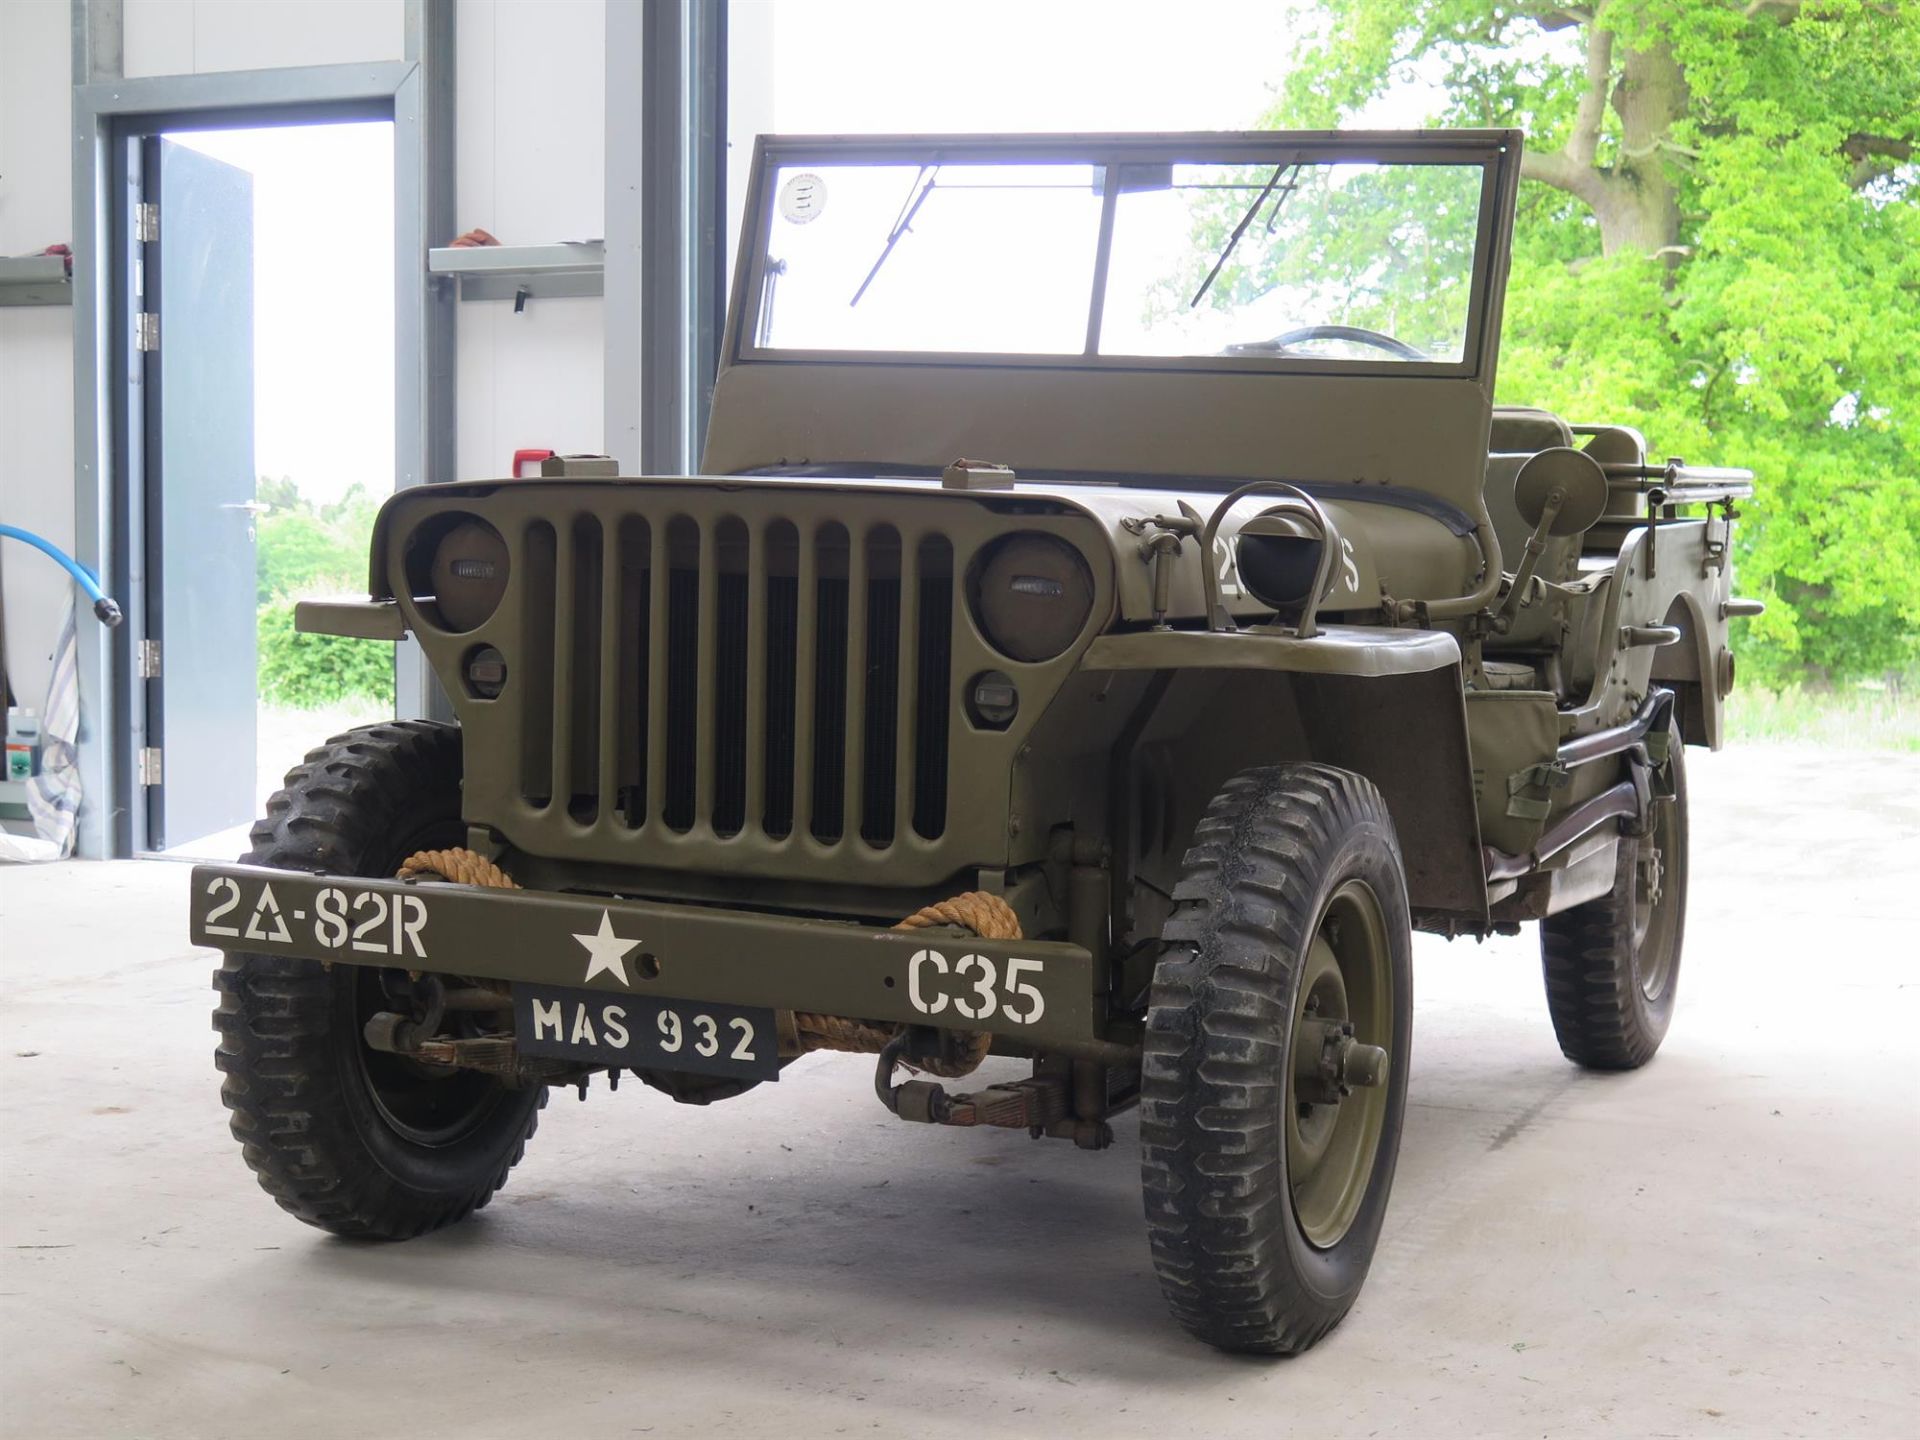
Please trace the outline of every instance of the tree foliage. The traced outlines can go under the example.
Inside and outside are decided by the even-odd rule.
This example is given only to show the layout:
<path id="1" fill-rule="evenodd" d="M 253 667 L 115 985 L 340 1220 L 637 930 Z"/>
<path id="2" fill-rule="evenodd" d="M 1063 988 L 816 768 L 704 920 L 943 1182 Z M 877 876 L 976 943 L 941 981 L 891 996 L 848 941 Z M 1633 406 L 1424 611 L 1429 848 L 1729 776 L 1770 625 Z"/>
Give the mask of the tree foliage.
<path id="1" fill-rule="evenodd" d="M 294 596 L 365 593 L 368 546 L 376 504 L 360 485 L 353 485 L 339 501 L 315 505 L 290 479 L 260 477 L 255 498 L 267 506 L 257 526 L 258 680 L 261 698 L 272 704 L 311 708 L 359 698 L 391 704 L 393 689 L 393 646 L 384 642 L 299 634 L 294 627 Z"/>
<path id="2" fill-rule="evenodd" d="M 1233 343 L 1256 341 L 1259 321 L 1287 330 L 1310 323 L 1356 326 L 1383 332 L 1435 357 L 1457 355 L 1464 344 L 1481 193 L 1481 174 L 1475 167 L 1316 165 L 1198 167 L 1175 182 L 1187 189 L 1192 241 L 1178 269 L 1163 280 L 1152 296 L 1153 319 L 1164 326 L 1203 300 L 1209 309 L 1234 318 Z"/>
<path id="3" fill-rule="evenodd" d="M 1920 485 L 1914 436 L 1920 405 L 1920 101 L 1920 7 L 1911 0 L 1604 0 L 1578 6 L 1475 0 L 1326 0 L 1314 11 L 1320 35 L 1294 68 L 1268 121 L 1317 128 L 1347 121 L 1398 84 L 1438 80 L 1436 123 L 1524 127 L 1528 136 L 1502 345 L 1499 394 L 1502 401 L 1544 405 L 1578 419 L 1638 425 L 1659 453 L 1755 469 L 1759 488 L 1740 528 L 1741 591 L 1766 597 L 1771 609 L 1741 637 L 1742 658 L 1765 673 L 1839 676 L 1905 668 L 1920 658 Z"/>
<path id="4" fill-rule="evenodd" d="M 364 590 L 369 537 L 377 505 L 359 484 L 353 485 L 339 501 L 315 505 L 289 479 L 261 477 L 256 486 L 256 500 L 268 506 L 257 526 L 257 603 L 265 605 L 272 597 L 311 594 L 321 589 L 346 592 Z"/>
<path id="5" fill-rule="evenodd" d="M 257 624 L 259 696 L 267 704 L 306 709 L 319 708 L 362 699 L 390 707 L 393 696 L 393 646 L 387 642 L 298 633 L 294 627 L 294 600 L 278 596 L 259 608 Z"/>

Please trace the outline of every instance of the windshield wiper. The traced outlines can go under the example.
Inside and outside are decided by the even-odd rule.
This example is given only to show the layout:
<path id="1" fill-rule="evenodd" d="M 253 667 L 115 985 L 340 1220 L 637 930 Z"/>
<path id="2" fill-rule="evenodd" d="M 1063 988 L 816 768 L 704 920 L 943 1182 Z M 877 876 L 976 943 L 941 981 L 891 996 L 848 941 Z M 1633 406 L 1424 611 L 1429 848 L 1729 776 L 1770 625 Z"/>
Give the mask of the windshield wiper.
<path id="1" fill-rule="evenodd" d="M 890 256 L 896 246 L 908 231 L 913 220 L 935 186 L 940 164 L 922 164 L 913 184 L 913 189 L 889 233 L 882 250 L 864 279 L 848 303 L 850 308 L 858 304 Z"/>
<path id="2" fill-rule="evenodd" d="M 1192 298 L 1189 308 L 1195 308 L 1210 288 L 1267 199 L 1279 183 L 1283 175 L 1297 175 L 1301 163 L 1295 162 L 1292 166 L 1278 165 L 1265 185 L 1239 221 L 1206 277 Z M 1273 212 L 1269 217 L 1267 229 L 1270 233 L 1278 217 L 1280 208 L 1296 186 L 1291 179 L 1275 203 Z"/>

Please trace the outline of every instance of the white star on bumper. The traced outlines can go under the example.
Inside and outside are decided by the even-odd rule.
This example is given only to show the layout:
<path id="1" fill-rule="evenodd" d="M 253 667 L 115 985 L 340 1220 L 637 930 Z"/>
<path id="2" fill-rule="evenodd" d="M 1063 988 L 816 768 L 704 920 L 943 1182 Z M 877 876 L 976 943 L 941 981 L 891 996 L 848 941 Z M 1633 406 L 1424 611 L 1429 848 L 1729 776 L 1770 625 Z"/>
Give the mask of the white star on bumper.
<path id="1" fill-rule="evenodd" d="M 584 981 L 590 982 L 600 973 L 614 974 L 623 985 L 631 985 L 625 962 L 625 956 L 641 943 L 639 939 L 625 940 L 614 934 L 609 910 L 604 909 L 598 932 L 591 934 L 575 934 L 574 938 L 585 947 L 589 954 Z"/>

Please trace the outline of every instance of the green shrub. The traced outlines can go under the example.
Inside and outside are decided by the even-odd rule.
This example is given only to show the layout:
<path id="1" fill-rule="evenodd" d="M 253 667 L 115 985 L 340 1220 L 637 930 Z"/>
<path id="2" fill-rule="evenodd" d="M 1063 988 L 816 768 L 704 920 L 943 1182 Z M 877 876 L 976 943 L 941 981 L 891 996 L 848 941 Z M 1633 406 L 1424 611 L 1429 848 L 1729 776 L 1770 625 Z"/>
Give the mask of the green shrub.
<path id="1" fill-rule="evenodd" d="M 313 709 L 362 698 L 391 706 L 393 697 L 393 646 L 389 642 L 300 634 L 294 629 L 294 600 L 279 595 L 258 609 L 258 682 L 260 699 L 271 704 Z"/>
<path id="2" fill-rule="evenodd" d="M 1742 683 L 1729 698 L 1726 711 L 1726 737 L 1729 743 L 1802 743 L 1833 750 L 1868 749 L 1920 753 L 1920 710 L 1911 697 L 1920 675 L 1907 675 L 1882 681 L 1832 687 L 1790 686 L 1778 689 Z"/>

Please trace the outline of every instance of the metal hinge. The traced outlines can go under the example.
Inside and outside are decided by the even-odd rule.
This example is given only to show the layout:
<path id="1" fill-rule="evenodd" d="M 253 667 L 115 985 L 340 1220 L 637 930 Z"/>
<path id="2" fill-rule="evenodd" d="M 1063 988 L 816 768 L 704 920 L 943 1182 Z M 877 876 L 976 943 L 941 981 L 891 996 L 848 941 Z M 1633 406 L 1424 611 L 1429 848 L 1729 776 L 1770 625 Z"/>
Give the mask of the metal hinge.
<path id="1" fill-rule="evenodd" d="M 134 238 L 139 242 L 151 243 L 159 240 L 159 208 L 156 202 L 141 202 L 135 205 L 134 216 Z"/>
<path id="2" fill-rule="evenodd" d="M 143 352 L 153 352 L 159 349 L 159 315 L 153 312 L 141 312 L 136 315 L 135 334 L 136 350 Z"/>
<path id="3" fill-rule="evenodd" d="M 137 643 L 136 660 L 138 677 L 144 679 L 155 679 L 161 677 L 161 657 L 160 642 L 152 639 L 143 639 Z"/>
<path id="4" fill-rule="evenodd" d="M 1724 518 L 1717 518 L 1709 514 L 1705 521 L 1703 529 L 1703 570 L 1710 572 L 1725 569 L 1732 524 Z"/>
<path id="5" fill-rule="evenodd" d="M 143 787 L 159 786 L 162 782 L 162 751 L 157 747 L 142 747 L 138 753 L 138 784 Z"/>

